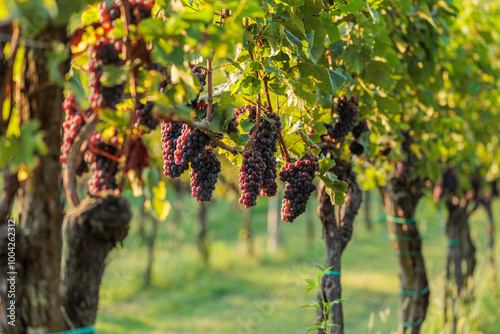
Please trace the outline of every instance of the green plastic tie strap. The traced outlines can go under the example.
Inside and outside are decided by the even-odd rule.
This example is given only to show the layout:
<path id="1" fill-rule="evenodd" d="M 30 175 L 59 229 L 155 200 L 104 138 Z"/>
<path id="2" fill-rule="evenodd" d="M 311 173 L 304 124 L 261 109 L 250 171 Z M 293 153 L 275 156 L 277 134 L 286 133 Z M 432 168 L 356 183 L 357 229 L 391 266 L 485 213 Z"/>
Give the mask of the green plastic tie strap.
<path id="1" fill-rule="evenodd" d="M 78 328 L 71 330 L 61 331 L 63 332 L 49 333 L 50 334 L 94 334 L 96 331 L 95 326 L 89 326 L 91 327 L 86 327 Z"/>
<path id="2" fill-rule="evenodd" d="M 414 236 L 400 235 L 392 233 L 389 233 L 389 237 L 394 240 L 407 241 L 411 241 L 420 239 L 420 236 Z"/>
<path id="3" fill-rule="evenodd" d="M 326 275 L 328 275 L 341 276 L 341 272 L 339 271 L 330 271 L 332 270 L 328 271 L 327 270 Z"/>
<path id="4" fill-rule="evenodd" d="M 401 252 L 394 250 L 393 249 L 393 254 L 397 256 L 403 257 L 420 256 L 422 253 L 419 251 Z"/>
<path id="5" fill-rule="evenodd" d="M 421 318 L 414 322 L 403 322 L 402 324 L 403 328 L 415 327 L 418 326 L 423 323 L 424 319 L 425 318 Z"/>
<path id="6" fill-rule="evenodd" d="M 267 19 L 266 18 L 266 22 L 273 24 L 275 24 L 275 22 L 271 21 Z"/>
<path id="7" fill-rule="evenodd" d="M 384 220 L 385 219 L 387 214 L 385 212 L 381 214 L 375 218 L 374 223 L 376 224 Z"/>
<path id="8" fill-rule="evenodd" d="M 448 242 L 449 246 L 459 246 L 460 242 L 458 239 L 448 239 Z"/>
<path id="9" fill-rule="evenodd" d="M 247 49 L 248 51 L 249 47 L 245 38 L 243 38 L 244 44 L 246 49 Z"/>
<path id="10" fill-rule="evenodd" d="M 405 290 L 401 290 L 399 291 L 400 295 L 414 297 L 418 297 L 423 296 L 429 292 L 429 286 L 426 286 L 423 290 L 419 291 Z"/>
<path id="11" fill-rule="evenodd" d="M 415 218 L 414 216 L 410 218 L 406 219 L 407 218 L 394 217 L 387 214 L 386 219 L 390 222 L 401 224 L 408 224 L 413 223 L 415 222 Z"/>

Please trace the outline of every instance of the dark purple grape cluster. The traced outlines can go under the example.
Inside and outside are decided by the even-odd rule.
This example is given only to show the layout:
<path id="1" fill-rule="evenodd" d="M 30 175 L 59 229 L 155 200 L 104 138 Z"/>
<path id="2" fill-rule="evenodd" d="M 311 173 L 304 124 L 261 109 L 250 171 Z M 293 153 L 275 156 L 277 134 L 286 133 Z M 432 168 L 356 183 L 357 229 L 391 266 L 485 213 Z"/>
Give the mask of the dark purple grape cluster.
<path id="1" fill-rule="evenodd" d="M 196 201 L 206 202 L 211 200 L 213 191 L 215 190 L 215 185 L 218 180 L 218 175 L 221 171 L 221 164 L 216 155 L 212 150 L 208 150 L 198 154 L 191 163 L 192 169 L 190 173 L 190 183 L 192 191 L 192 196 L 198 200 Z"/>
<path id="2" fill-rule="evenodd" d="M 190 173 L 192 195 L 199 201 L 205 202 L 210 201 L 221 170 L 221 164 L 216 155 L 211 149 L 211 142 L 209 137 L 203 132 L 199 130 L 194 131 L 189 128 L 187 124 L 183 123 L 164 122 L 161 127 L 164 164 L 164 174 L 170 178 L 175 178 L 181 175 L 185 170 L 189 169 L 189 163 L 192 169 Z"/>
<path id="3" fill-rule="evenodd" d="M 136 120 L 133 126 L 137 129 L 140 125 L 144 125 L 147 129 L 147 132 L 149 132 L 156 129 L 159 124 L 159 120 L 154 118 L 152 112 L 154 104 L 152 102 L 148 102 L 145 104 L 139 103 L 135 110 Z"/>
<path id="4" fill-rule="evenodd" d="M 366 119 L 362 119 L 352 130 L 352 135 L 353 133 L 354 138 L 359 139 L 362 133 L 369 132 L 368 124 L 367 123 Z"/>
<path id="5" fill-rule="evenodd" d="M 226 132 L 229 134 L 234 133 L 238 133 L 238 127 L 239 123 L 237 119 L 238 117 L 233 111 L 233 117 L 228 124 Z"/>
<path id="6" fill-rule="evenodd" d="M 295 164 L 291 163 L 287 163 L 280 171 L 280 180 L 286 183 L 284 191 L 284 199 L 283 199 L 281 212 L 282 220 L 286 222 L 292 222 L 301 214 L 306 210 L 308 200 L 311 194 L 316 188 L 312 183 L 315 175 L 315 172 L 319 170 L 319 157 L 310 152 L 308 152 L 299 160 Z"/>
<path id="7" fill-rule="evenodd" d="M 107 38 L 103 37 L 96 42 L 95 46 L 89 47 L 89 58 L 88 69 L 90 73 L 89 77 L 90 95 L 91 109 L 95 111 L 102 108 L 110 108 L 115 109 L 117 104 L 123 100 L 125 85 L 124 83 L 109 87 L 102 85 L 100 81 L 100 78 L 102 74 L 102 66 L 107 65 L 114 65 L 119 66 L 123 65 L 123 61 L 120 56 L 122 45 L 120 42 L 113 43 Z"/>
<path id="8" fill-rule="evenodd" d="M 116 179 L 116 175 L 118 171 L 118 163 L 109 157 L 111 156 L 115 157 L 119 149 L 114 144 L 109 144 L 105 143 L 100 133 L 96 132 L 90 137 L 90 151 L 85 154 L 84 159 L 87 164 L 91 166 L 92 176 L 88 183 L 89 185 L 89 191 L 92 196 L 102 190 L 109 189 L 117 189 Z M 92 149 L 96 149 L 104 153 L 92 153 Z M 113 143 L 119 142 L 115 136 L 112 140 Z"/>
<path id="9" fill-rule="evenodd" d="M 199 130 L 192 131 L 187 124 L 182 124 L 182 130 L 181 135 L 177 138 L 176 149 L 174 155 L 175 160 L 174 161 L 177 166 L 182 166 L 186 171 L 189 167 L 188 164 L 193 161 L 195 157 L 197 157 L 199 153 L 203 153 L 206 146 L 210 145 L 211 142 L 209 137 L 203 132 Z"/>
<path id="10" fill-rule="evenodd" d="M 337 120 L 333 126 L 325 123 L 324 125 L 327 130 L 329 136 L 334 140 L 339 141 L 349 133 L 354 127 L 358 121 L 359 109 L 359 102 L 356 96 L 353 93 L 350 100 L 348 100 L 346 95 L 343 95 L 337 102 L 336 112 L 339 116 Z"/>
<path id="11" fill-rule="evenodd" d="M 360 155 L 364 153 L 364 146 L 360 144 L 358 140 L 362 133 L 369 132 L 369 129 L 367 124 L 366 119 L 362 119 L 352 130 L 352 134 L 355 139 L 349 143 L 349 148 L 352 154 L 356 155 Z"/>
<path id="12" fill-rule="evenodd" d="M 63 143 L 61 147 L 61 152 L 60 161 L 63 165 L 67 163 L 67 156 L 73 145 L 74 141 L 78 134 L 81 128 L 85 124 L 85 120 L 80 109 L 76 103 L 76 100 L 74 94 L 70 93 L 63 102 L 62 107 L 66 114 L 65 119 L 63 123 Z M 90 116 L 91 113 L 88 109 L 85 113 L 85 116 Z"/>
<path id="13" fill-rule="evenodd" d="M 139 0 L 140 1 L 132 0 L 129 2 L 130 8 L 130 24 L 136 25 L 143 19 L 152 17 L 151 11 L 153 7 L 154 3 L 153 1 Z M 103 2 L 98 5 L 101 23 L 114 23 L 115 20 L 119 18 L 121 14 L 119 6 L 122 2 L 116 1 L 109 7 L 106 2 Z"/>
<path id="14" fill-rule="evenodd" d="M 355 155 L 360 155 L 364 153 L 364 148 L 358 141 L 354 140 L 350 142 L 349 147 L 350 152 Z"/>
<path id="15" fill-rule="evenodd" d="M 239 179 L 240 189 L 243 191 L 239 202 L 249 208 L 255 206 L 257 203 L 257 198 L 260 194 L 260 190 L 262 183 L 262 175 L 264 172 L 266 167 L 264 162 L 258 151 L 254 151 L 253 155 L 249 152 L 244 152 L 242 164 L 240 167 Z"/>
<path id="16" fill-rule="evenodd" d="M 164 174 L 168 177 L 172 179 L 178 177 L 186 170 L 183 166 L 179 166 L 175 164 L 175 153 L 177 146 L 177 139 L 181 136 L 183 125 L 182 127 L 182 123 L 165 122 L 161 124 L 162 144 L 163 151 L 162 152 L 164 160 Z"/>
<path id="17" fill-rule="evenodd" d="M 189 64 L 190 68 L 193 73 L 198 78 L 201 85 L 200 93 L 204 91 L 204 87 L 206 84 L 206 74 L 203 69 L 200 68 L 190 63 Z"/>
<path id="18" fill-rule="evenodd" d="M 263 117 L 260 120 L 260 125 L 257 133 L 255 137 L 255 150 L 259 152 L 265 164 L 265 169 L 261 179 L 263 179 L 261 187 L 262 195 L 271 197 L 277 194 L 277 184 L 275 180 L 277 176 L 276 169 L 276 159 L 273 153 L 277 152 L 277 141 L 279 137 L 278 133 L 281 129 L 280 117 L 275 113 L 266 113 L 267 119 Z"/>

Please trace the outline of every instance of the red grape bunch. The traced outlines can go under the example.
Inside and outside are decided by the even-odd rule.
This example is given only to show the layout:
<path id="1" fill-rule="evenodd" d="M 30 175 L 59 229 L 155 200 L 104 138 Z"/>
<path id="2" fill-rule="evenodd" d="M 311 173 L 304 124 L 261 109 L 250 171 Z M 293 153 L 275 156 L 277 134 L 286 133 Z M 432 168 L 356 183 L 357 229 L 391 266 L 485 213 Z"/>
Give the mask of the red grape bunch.
<path id="1" fill-rule="evenodd" d="M 198 154 L 191 163 L 192 169 L 190 173 L 190 183 L 192 191 L 192 196 L 196 198 L 198 201 L 205 202 L 210 201 L 218 179 L 218 175 L 221 171 L 221 164 L 216 155 L 212 150 L 208 150 Z"/>
<path id="2" fill-rule="evenodd" d="M 91 137 L 89 142 L 90 144 L 90 151 L 85 153 L 85 162 L 91 166 L 92 176 L 88 183 L 89 185 L 89 191 L 91 195 L 95 195 L 99 191 L 107 189 L 117 189 L 116 179 L 116 175 L 118 171 L 118 164 L 116 155 L 118 151 L 118 146 L 119 141 L 117 137 L 111 138 L 111 144 L 106 144 L 100 133 L 96 132 Z"/>
<path id="3" fill-rule="evenodd" d="M 316 188 L 312 183 L 315 172 L 319 170 L 319 157 L 310 152 L 308 152 L 294 164 L 292 163 L 288 163 L 280 170 L 280 180 L 287 183 L 284 190 L 284 197 L 281 210 L 282 220 L 286 222 L 292 222 L 301 214 L 306 210 L 308 200 L 311 194 Z"/>
<path id="4" fill-rule="evenodd" d="M 249 208 L 255 206 L 257 203 L 257 197 L 259 196 L 262 183 L 262 175 L 266 167 L 263 160 L 258 151 L 254 151 L 253 155 L 249 152 L 244 152 L 242 164 L 240 167 L 239 179 L 240 189 L 243 191 L 239 202 Z"/>
<path id="5" fill-rule="evenodd" d="M 182 127 L 182 123 L 164 122 L 161 125 L 162 143 L 164 163 L 164 174 L 172 179 L 180 176 L 185 170 L 184 166 L 179 166 L 175 164 L 175 156 L 174 154 L 177 148 L 177 139 L 181 136 L 183 125 Z"/>
<path id="6" fill-rule="evenodd" d="M 353 129 L 355 125 L 358 121 L 359 109 L 359 102 L 356 96 L 352 93 L 350 101 L 345 94 L 337 102 L 336 112 L 339 117 L 333 126 L 328 124 L 324 124 L 327 130 L 330 137 L 337 141 L 339 141 L 349 133 Z"/>
<path id="7" fill-rule="evenodd" d="M 276 195 L 277 191 L 276 176 L 277 178 L 276 167 L 276 159 L 273 153 L 277 152 L 277 141 L 279 137 L 279 132 L 281 129 L 280 117 L 275 113 L 266 113 L 267 119 L 263 117 L 260 120 L 260 125 L 257 133 L 255 137 L 255 148 L 260 154 L 265 165 L 265 169 L 261 179 L 263 179 L 261 187 L 262 195 L 270 197 Z M 269 120 L 273 121 L 275 122 L 270 122 Z"/>
<path id="8" fill-rule="evenodd" d="M 123 100 L 125 84 L 124 83 L 109 87 L 102 85 L 100 81 L 103 65 L 114 65 L 119 66 L 123 65 L 123 60 L 119 57 L 122 49 L 122 44 L 119 42 L 112 43 L 108 38 L 103 37 L 96 42 L 95 46 L 89 47 L 89 58 L 88 69 L 90 73 L 89 77 L 91 110 L 96 110 L 107 107 L 115 109 L 117 104 Z"/>
<path id="9" fill-rule="evenodd" d="M 147 129 L 148 134 L 151 130 L 155 130 L 159 124 L 159 120 L 154 118 L 152 112 L 154 106 L 152 102 L 147 102 L 145 105 L 139 102 L 135 110 L 136 120 L 134 126 L 136 129 L 140 127 L 140 125 L 144 125 Z"/>
<path id="10" fill-rule="evenodd" d="M 154 5 L 153 1 L 148 1 L 142 0 L 138 1 L 134 0 L 129 1 L 130 9 L 130 24 L 136 25 L 143 19 L 152 17 L 151 11 Z M 107 2 L 103 2 L 99 4 L 100 23 L 114 23 L 115 20 L 119 18 L 121 14 L 119 5 L 122 3 L 116 0 L 110 7 Z"/>
<path id="11" fill-rule="evenodd" d="M 63 123 L 63 143 L 61 147 L 61 152 L 60 161 L 63 165 L 67 163 L 67 156 L 71 149 L 73 145 L 74 141 L 83 125 L 85 124 L 85 119 L 82 112 L 76 103 L 76 100 L 74 94 L 70 93 L 66 98 L 63 103 L 62 107 L 66 114 L 65 119 Z M 78 167 L 77 174 L 80 176 L 85 172 L 89 170 L 82 164 L 83 165 Z M 91 113 L 88 109 L 85 113 L 85 116 L 90 116 Z"/>

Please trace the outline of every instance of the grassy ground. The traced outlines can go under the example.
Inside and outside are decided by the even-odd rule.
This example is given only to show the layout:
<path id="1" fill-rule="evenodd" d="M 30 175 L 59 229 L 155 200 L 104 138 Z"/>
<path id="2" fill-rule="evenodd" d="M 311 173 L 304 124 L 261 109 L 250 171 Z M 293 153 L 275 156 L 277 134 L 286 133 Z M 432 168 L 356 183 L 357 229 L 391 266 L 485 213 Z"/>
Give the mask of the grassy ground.
<path id="1" fill-rule="evenodd" d="M 97 323 L 98 333 L 218 333 L 304 333 L 314 320 L 314 310 L 298 308 L 316 298 L 313 294 L 304 295 L 305 279 L 314 276 L 315 264 L 324 265 L 324 245 L 320 235 L 320 223 L 315 213 L 315 204 L 312 198 L 310 212 L 291 224 L 281 224 L 284 243 L 278 253 L 270 256 L 266 251 L 266 229 L 267 205 L 264 198 L 253 213 L 252 222 L 255 238 L 255 257 L 248 257 L 244 241 L 239 236 L 241 213 L 234 210 L 234 204 L 221 201 L 209 205 L 209 213 L 211 248 L 211 264 L 208 269 L 202 265 L 196 244 L 198 226 L 197 215 L 198 204 L 190 197 L 184 197 L 179 216 L 172 215 L 159 228 L 152 287 L 143 288 L 143 276 L 147 255 L 146 248 L 140 241 L 137 221 L 133 221 L 131 232 L 122 248 L 112 253 L 102 286 L 100 310 Z M 373 231 L 366 231 L 362 212 L 356 223 L 354 236 L 344 255 L 342 273 L 343 297 L 348 299 L 343 306 L 347 333 L 393 333 L 397 330 L 398 294 L 398 268 L 396 258 L 392 255 L 384 221 L 375 225 Z M 446 241 L 444 234 L 445 212 L 440 211 L 431 203 L 422 200 L 416 214 L 424 238 L 424 254 L 431 283 L 431 305 L 423 333 L 448 333 L 448 329 L 443 327 L 442 304 Z M 480 210 L 472 217 L 471 226 L 478 250 L 478 268 L 476 274 L 476 300 L 466 305 L 460 305 L 460 333 L 500 333 L 500 322 L 496 316 L 500 306 L 498 295 L 491 292 L 490 270 L 486 262 L 486 221 L 484 212 Z M 309 245 L 306 239 L 306 219 L 313 219 L 316 239 Z M 374 193 L 372 208 L 374 218 L 383 210 Z M 500 221 L 500 208 L 495 211 Z"/>

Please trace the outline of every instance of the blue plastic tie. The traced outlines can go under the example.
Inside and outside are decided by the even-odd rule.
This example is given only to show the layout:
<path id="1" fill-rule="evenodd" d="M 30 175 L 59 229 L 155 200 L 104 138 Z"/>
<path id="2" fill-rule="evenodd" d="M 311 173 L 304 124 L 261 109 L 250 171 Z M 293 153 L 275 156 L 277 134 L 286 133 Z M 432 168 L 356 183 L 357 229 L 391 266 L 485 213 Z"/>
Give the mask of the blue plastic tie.
<path id="1" fill-rule="evenodd" d="M 429 286 L 427 286 L 421 291 L 402 290 L 399 291 L 400 295 L 408 296 L 412 297 L 416 297 L 423 296 L 429 292 Z"/>
<path id="2" fill-rule="evenodd" d="M 86 327 L 78 328 L 71 330 L 61 331 L 63 332 L 47 333 L 50 334 L 94 334 L 96 331 L 95 326 L 89 326 L 91 327 Z"/>
<path id="3" fill-rule="evenodd" d="M 400 224 L 407 224 L 414 223 L 415 221 L 415 217 L 407 218 L 394 217 L 387 214 L 386 218 L 387 220 L 387 221 Z"/>
<path id="4" fill-rule="evenodd" d="M 416 321 L 414 322 L 403 322 L 402 325 L 404 328 L 415 327 L 423 323 L 424 319 L 425 318 L 421 318 Z"/>
<path id="5" fill-rule="evenodd" d="M 341 276 L 341 272 L 339 271 L 327 271 L 326 274 L 327 275 Z"/>

